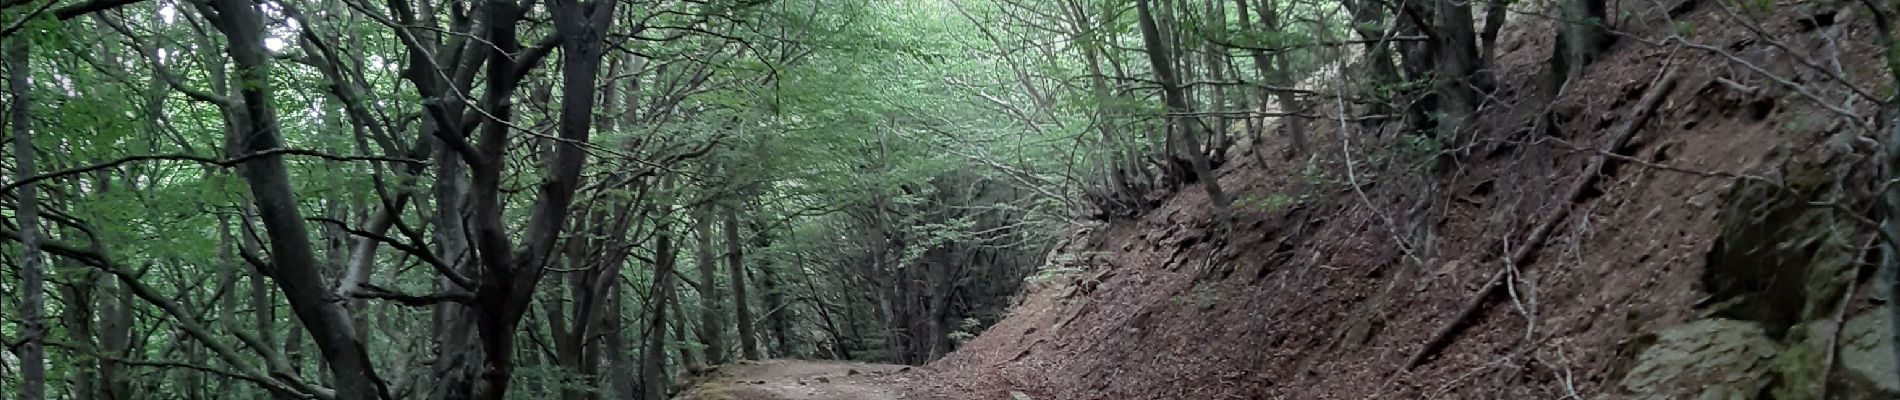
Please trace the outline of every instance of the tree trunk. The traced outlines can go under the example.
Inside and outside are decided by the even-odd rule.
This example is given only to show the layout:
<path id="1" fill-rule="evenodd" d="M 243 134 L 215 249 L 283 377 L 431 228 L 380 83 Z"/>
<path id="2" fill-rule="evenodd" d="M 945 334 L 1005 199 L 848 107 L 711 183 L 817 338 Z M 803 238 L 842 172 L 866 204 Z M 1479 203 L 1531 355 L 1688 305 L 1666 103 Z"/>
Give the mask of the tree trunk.
<path id="1" fill-rule="evenodd" d="M 1272 68 L 1262 67 L 1263 72 L 1271 70 L 1271 76 L 1265 77 L 1266 81 L 1285 89 L 1275 91 L 1279 111 L 1289 114 L 1301 113 L 1307 108 L 1303 100 L 1291 90 L 1299 81 L 1294 75 L 1290 55 L 1283 51 L 1271 56 Z M 1304 117 L 1297 115 L 1287 115 L 1279 118 L 1288 132 L 1290 141 L 1289 147 L 1282 157 L 1290 160 L 1307 153 L 1306 132 L 1308 125 Z M 1277 9 L 1272 0 L 1261 0 L 1256 10 L 1261 20 L 1264 31 L 1277 32 L 1286 30 Z M 1256 62 L 1263 61 L 1257 57 Z"/>
<path id="2" fill-rule="evenodd" d="M 1378 0 L 1342 0 L 1351 12 L 1354 29 L 1363 44 L 1363 61 L 1369 74 L 1368 91 L 1375 100 L 1370 104 L 1368 113 L 1374 115 L 1382 115 L 1392 112 L 1389 101 L 1397 99 L 1396 92 L 1400 83 L 1398 68 L 1395 64 L 1390 50 L 1392 46 L 1384 37 L 1387 25 L 1394 22 L 1386 20 L 1383 7 Z M 1367 124 L 1374 124 L 1378 121 L 1368 121 Z"/>
<path id="3" fill-rule="evenodd" d="M 583 371 L 585 339 L 586 322 L 580 310 L 581 304 L 590 301 L 588 292 L 584 288 L 591 286 L 588 276 L 591 268 L 604 267 L 586 265 L 587 238 L 583 236 L 567 239 L 562 250 L 565 255 L 559 258 L 569 272 L 563 273 L 565 280 L 557 278 L 544 293 L 553 295 L 536 302 L 544 306 L 543 314 L 549 333 L 549 343 L 554 350 L 555 364 L 566 373 L 562 377 L 570 376 L 581 379 L 560 385 L 560 398 L 581 400 L 587 398 L 587 391 L 583 390 L 580 383 L 587 380 L 587 373 Z M 584 218 L 574 221 L 574 231 L 593 233 L 589 227 L 593 219 Z M 571 316 L 565 306 L 570 303 L 574 304 L 576 309 Z M 569 286 L 563 290 L 562 284 Z"/>
<path id="4" fill-rule="evenodd" d="M 767 308 L 765 319 L 770 339 L 768 357 L 792 357 L 791 321 L 796 318 L 784 299 L 783 284 L 776 268 L 769 257 L 762 257 L 757 260 L 757 269 L 765 307 Z M 755 249 L 762 251 L 770 247 L 770 239 L 762 225 L 755 219 L 751 224 L 755 233 Z"/>
<path id="5" fill-rule="evenodd" d="M 376 374 L 362 339 L 357 337 L 348 310 L 340 303 L 329 301 L 306 227 L 281 154 L 256 157 L 239 165 L 239 171 L 249 186 L 261 220 L 270 235 L 271 259 L 275 281 L 306 329 L 311 335 L 335 377 L 338 398 L 354 399 L 389 399 L 385 384 Z M 282 147 L 269 84 L 268 55 L 264 54 L 264 22 L 257 4 L 241 0 L 213 0 L 211 5 L 217 12 L 216 25 L 231 44 L 226 50 L 237 72 L 240 105 L 231 110 L 239 118 L 232 133 L 241 135 L 229 141 L 250 152 L 259 152 Z"/>
<path id="6" fill-rule="evenodd" d="M 1213 121 L 1213 131 L 1208 143 L 1214 155 L 1212 162 L 1217 165 L 1222 163 L 1227 159 L 1226 152 L 1232 141 L 1229 131 L 1233 119 L 1227 114 L 1229 110 L 1225 82 L 1231 81 L 1226 66 L 1230 63 L 1231 56 L 1226 47 L 1211 40 L 1201 40 L 1204 62 L 1208 70 L 1208 80 L 1221 83 L 1211 86 L 1207 109 L 1215 114 L 1206 118 Z M 1223 42 L 1228 29 L 1224 3 L 1220 0 L 1203 0 L 1202 30 L 1215 35 L 1222 35 Z"/>
<path id="7" fill-rule="evenodd" d="M 16 354 L 19 358 L 21 379 L 20 400 L 42 400 L 46 398 L 45 388 L 44 313 L 44 267 L 39 241 L 42 235 L 39 225 L 37 187 L 33 182 L 17 188 L 18 204 L 16 214 L 21 245 L 20 272 L 22 279 L 20 300 L 22 333 Z M 8 86 L 11 93 L 9 109 L 10 128 L 16 167 L 16 180 L 37 175 L 35 150 L 29 134 L 29 46 L 26 37 L 6 38 L 5 50 L 7 60 Z"/>
<path id="8" fill-rule="evenodd" d="M 1885 184 L 1879 195 L 1878 208 L 1881 219 L 1882 251 L 1880 273 L 1883 278 L 1890 300 L 1900 293 L 1900 243 L 1894 242 L 1900 239 L 1900 188 Z M 1882 146 L 1884 153 L 1878 182 L 1890 182 L 1900 177 L 1900 107 L 1889 101 L 1888 105 L 1882 106 L 1880 120 L 1884 122 L 1885 137 Z M 1890 322 L 1889 333 L 1896 344 L 1892 349 L 1895 360 L 1900 360 L 1900 301 L 1889 301 L 1886 306 Z M 1893 79 L 1900 84 L 1900 54 L 1895 54 L 1900 48 L 1893 48 L 1892 38 L 1887 37 L 1881 43 L 1888 45 L 1887 64 L 1890 73 L 1894 73 Z M 1894 34 L 1888 31 L 1880 33 L 1884 36 Z M 1889 28 L 1882 26 L 1883 32 Z"/>
<path id="9" fill-rule="evenodd" d="M 1434 27 L 1437 31 L 1435 64 L 1437 73 L 1433 83 L 1439 96 L 1439 119 L 1436 127 L 1440 141 L 1449 149 L 1461 148 L 1472 137 L 1475 114 L 1480 103 L 1482 94 L 1490 86 L 1479 75 L 1484 68 L 1478 52 L 1470 3 L 1459 0 L 1434 0 Z"/>
<path id="10" fill-rule="evenodd" d="M 705 360 L 708 365 L 719 365 L 726 362 L 724 331 L 725 326 L 718 287 L 716 280 L 719 263 L 715 255 L 712 221 L 712 205 L 701 205 L 696 211 L 694 228 L 697 242 L 695 262 L 698 268 L 698 287 L 700 306 L 700 320 L 698 336 L 704 347 Z"/>
<path id="11" fill-rule="evenodd" d="M 436 180 L 433 186 L 434 204 L 432 219 L 435 228 L 430 233 L 436 244 L 435 252 L 452 272 L 469 277 L 476 272 L 471 255 L 470 234 L 463 216 L 468 210 L 466 193 L 469 185 L 464 162 L 460 154 L 431 133 L 422 137 L 423 144 L 433 147 L 434 163 L 437 169 Z M 444 302 L 433 306 L 432 341 L 438 355 L 430 367 L 430 400 L 470 399 L 483 362 L 480 350 L 475 343 L 474 309 L 465 304 L 454 302 Z M 442 292 L 471 290 L 445 276 L 435 280 L 434 290 Z M 422 128 L 425 132 L 446 129 L 433 119 L 423 119 Z"/>
<path id="12" fill-rule="evenodd" d="M 118 282 L 119 278 L 114 275 L 102 278 L 100 291 L 108 296 L 101 304 L 99 312 L 102 326 L 98 332 L 100 336 L 99 343 L 103 353 L 117 357 L 124 357 L 130 353 L 131 333 L 135 328 L 132 297 Z M 132 383 L 122 372 L 124 368 L 116 359 L 109 358 L 100 360 L 100 379 L 102 383 L 99 400 L 131 400 L 141 397 L 133 389 Z"/>
<path id="13" fill-rule="evenodd" d="M 240 277 L 239 272 L 248 267 L 238 257 L 239 246 L 236 238 L 232 233 L 230 216 L 219 214 L 218 222 L 217 264 L 220 270 L 220 283 L 218 291 L 221 302 L 217 305 L 219 320 L 227 330 L 235 332 L 239 327 L 239 298 L 237 294 L 237 288 Z"/>
<path id="14" fill-rule="evenodd" d="M 1137 10 L 1140 27 L 1148 58 L 1157 78 L 1161 82 L 1164 102 L 1169 115 L 1166 119 L 1172 137 L 1179 139 L 1178 153 L 1187 159 L 1197 179 L 1202 183 L 1211 203 L 1214 214 L 1223 216 L 1230 201 L 1219 185 L 1218 178 L 1213 172 L 1201 143 L 1197 127 L 1187 122 L 1192 120 L 1185 115 L 1192 112 L 1174 72 L 1169 50 L 1163 39 L 1150 9 L 1151 0 L 1137 0 Z"/>
<path id="15" fill-rule="evenodd" d="M 688 344 L 696 342 L 694 338 L 689 337 L 687 330 L 689 323 L 680 300 L 677 287 L 668 288 L 670 300 L 663 305 L 670 307 L 673 317 L 673 322 L 667 325 L 671 330 L 678 349 L 679 365 L 687 367 L 703 367 L 705 363 L 696 347 Z M 674 274 L 679 273 L 675 264 Z"/>
<path id="16" fill-rule="evenodd" d="M 98 283 L 104 278 L 95 270 L 87 269 L 68 260 L 62 260 L 59 269 L 70 271 L 85 271 L 76 274 L 76 283 L 58 286 L 63 298 L 62 321 L 74 348 L 87 352 L 100 352 L 95 339 L 98 335 L 93 322 L 96 315 L 95 308 Z M 70 393 L 74 400 L 94 400 L 99 392 L 100 382 L 100 358 L 87 355 L 68 361 L 75 366 L 67 370 L 68 378 L 72 383 Z"/>
<path id="17" fill-rule="evenodd" d="M 487 89 L 482 103 L 496 119 L 483 125 L 477 152 L 485 157 L 472 174 L 475 252 L 486 270 L 476 294 L 476 324 L 485 361 L 475 396 L 484 400 L 505 399 L 513 372 L 517 329 L 529 307 L 539 281 L 551 261 L 582 179 L 581 172 L 587 153 L 579 143 L 588 143 L 594 124 L 595 93 L 605 49 L 604 37 L 611 24 L 615 1 L 599 1 L 584 6 L 575 0 L 553 0 L 547 3 L 563 54 L 560 72 L 561 99 L 556 130 L 558 139 L 545 159 L 546 176 L 538 183 L 525 228 L 519 229 L 522 240 L 518 249 L 510 241 L 512 229 L 502 226 L 501 169 L 511 133 L 512 104 L 509 98 L 519 84 L 524 71 L 531 66 L 513 55 L 520 50 L 515 23 L 523 18 L 524 9 L 507 0 L 486 0 L 489 42 L 499 45 L 489 52 Z"/>
<path id="18" fill-rule="evenodd" d="M 742 356 L 746 360 L 762 360 L 759 351 L 747 294 L 743 253 L 744 244 L 741 239 L 736 206 L 724 207 L 723 228 L 727 250 L 727 263 L 733 297 L 738 339 Z"/>
<path id="19" fill-rule="evenodd" d="M 673 280 L 674 269 L 677 258 L 674 249 L 671 226 L 663 221 L 656 229 L 655 259 L 652 284 L 649 289 L 648 312 L 640 370 L 640 398 L 644 400 L 664 400 L 667 393 L 664 366 L 666 351 L 667 322 L 669 303 L 674 302 L 675 284 Z M 688 363 L 690 359 L 682 357 L 681 363 Z M 661 221 L 665 220 L 667 216 L 660 216 Z"/>
<path id="20" fill-rule="evenodd" d="M 248 268 L 249 292 L 253 310 L 253 318 L 251 322 L 259 343 L 268 346 L 276 336 L 277 321 L 273 291 L 261 268 Z M 257 236 L 247 221 L 254 212 L 250 211 L 252 206 L 239 204 L 240 218 L 230 222 L 238 224 L 239 229 L 235 232 L 239 237 L 236 241 L 239 253 L 262 254 L 263 245 L 256 240 Z M 282 344 L 286 362 L 290 364 L 286 368 L 294 372 L 299 360 L 299 350 L 303 340 L 299 334 L 303 330 L 292 322 L 290 333 Z M 137 294 L 136 282 L 122 282 L 127 296 L 125 310 L 132 310 L 130 297 Z M 273 393 L 273 399 L 287 400 L 292 398 L 281 393 Z"/>
<path id="21" fill-rule="evenodd" d="M 639 377 L 636 364 L 627 350 L 630 346 L 626 339 L 628 331 L 624 308 L 626 289 L 618 283 L 608 285 L 607 308 L 603 317 L 602 331 L 606 334 L 604 340 L 601 344 L 603 356 L 608 364 L 608 371 L 600 376 L 600 381 L 604 389 L 612 389 L 604 398 L 621 399 L 637 396 L 635 390 Z M 617 281 L 619 277 L 611 277 Z"/>
<path id="22" fill-rule="evenodd" d="M 107 296 L 98 303 L 97 310 L 99 327 L 97 331 L 99 350 L 103 354 L 114 356 L 99 360 L 99 400 L 133 400 L 141 397 L 133 391 L 135 387 L 123 373 L 124 369 L 116 359 L 131 355 L 132 333 L 136 328 L 134 296 L 119 283 L 119 277 L 107 274 L 96 281 L 100 286 L 93 291 Z M 110 193 L 113 187 L 110 175 L 103 171 L 96 174 L 96 194 Z M 233 319 L 232 324 L 238 323 Z"/>
<path id="23" fill-rule="evenodd" d="M 1406 86 L 1402 88 L 1402 98 L 1398 99 L 1399 104 L 1405 104 L 1405 117 L 1407 130 L 1418 135 L 1431 135 L 1437 126 L 1437 121 L 1432 114 L 1438 110 L 1439 94 L 1428 85 L 1418 85 L 1432 81 L 1436 54 L 1434 49 L 1438 46 L 1430 41 L 1397 42 L 1401 61 L 1399 65 Z M 1399 4 L 1394 20 L 1398 24 L 1397 31 L 1400 35 L 1415 36 L 1424 34 L 1433 13 L 1422 1 L 1406 1 Z"/>
<path id="24" fill-rule="evenodd" d="M 1109 204 L 1125 203 L 1133 199 L 1123 199 L 1122 195 L 1128 186 L 1124 180 L 1120 140 L 1115 136 L 1113 125 L 1106 120 L 1110 114 L 1109 99 L 1113 96 L 1107 84 L 1107 78 L 1101 65 L 1101 40 L 1090 14 L 1078 0 L 1066 0 L 1064 10 L 1070 21 L 1077 46 L 1083 51 L 1083 58 L 1089 75 L 1091 95 L 1094 99 L 1094 127 L 1099 134 L 1098 143 L 1100 155 L 1095 163 L 1105 186 L 1103 195 Z"/>
<path id="25" fill-rule="evenodd" d="M 1484 13 L 1484 25 L 1478 35 L 1478 43 L 1480 54 L 1480 65 L 1490 66 L 1495 64 L 1496 41 L 1501 32 L 1502 24 L 1507 20 L 1509 0 L 1486 0 Z"/>
<path id="26" fill-rule="evenodd" d="M 1558 44 L 1553 51 L 1551 74 L 1545 91 L 1554 97 L 1564 83 L 1580 75 L 1583 71 L 1610 43 L 1612 39 L 1604 25 L 1607 17 L 1606 5 L 1603 0 L 1563 0 L 1558 2 L 1558 10 L 1562 18 L 1556 20 Z"/>

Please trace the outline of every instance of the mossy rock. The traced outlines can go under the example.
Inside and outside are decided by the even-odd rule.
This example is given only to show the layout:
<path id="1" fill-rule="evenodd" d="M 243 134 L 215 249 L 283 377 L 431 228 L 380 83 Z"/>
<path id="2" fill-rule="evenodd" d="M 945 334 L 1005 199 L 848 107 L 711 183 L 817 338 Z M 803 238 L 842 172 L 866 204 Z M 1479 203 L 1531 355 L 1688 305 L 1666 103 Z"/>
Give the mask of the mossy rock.
<path id="1" fill-rule="evenodd" d="M 1796 326 L 1791 330 L 1787 341 L 1788 345 L 1773 361 L 1774 368 L 1779 379 L 1772 391 L 1775 400 L 1814 400 L 1819 392 L 1820 387 L 1817 382 L 1824 378 L 1829 371 L 1821 367 L 1826 357 L 1826 327 L 1831 324 L 1815 321 L 1811 321 Z"/>
<path id="2" fill-rule="evenodd" d="M 1785 190 L 1768 184 L 1753 183 L 1741 185 L 1727 195 L 1726 205 L 1720 216 L 1717 240 L 1706 255 L 1702 282 L 1711 297 L 1701 305 L 1706 316 L 1758 322 L 1770 337 L 1779 340 L 1799 341 L 1794 328 L 1802 323 L 1831 316 L 1849 275 L 1858 264 L 1859 248 L 1846 227 L 1854 226 L 1828 209 L 1810 206 L 1809 202 L 1819 199 L 1827 188 L 1817 176 L 1790 172 Z"/>
<path id="3" fill-rule="evenodd" d="M 1780 346 L 1768 337 L 1759 324 L 1736 320 L 1715 318 L 1695 321 L 1656 333 L 1656 342 L 1638 354 L 1634 365 L 1620 382 L 1627 399 L 1660 400 L 1694 399 L 1701 400 L 1749 400 L 1766 398 L 1767 390 L 1775 381 L 1771 360 L 1780 352 Z"/>

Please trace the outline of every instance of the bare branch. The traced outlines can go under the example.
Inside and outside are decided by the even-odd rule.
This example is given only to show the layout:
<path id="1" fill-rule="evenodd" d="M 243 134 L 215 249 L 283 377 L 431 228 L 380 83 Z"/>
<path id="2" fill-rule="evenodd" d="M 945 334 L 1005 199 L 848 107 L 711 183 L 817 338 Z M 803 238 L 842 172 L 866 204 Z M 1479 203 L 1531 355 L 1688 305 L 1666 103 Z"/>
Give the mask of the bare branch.
<path id="1" fill-rule="evenodd" d="M 333 155 L 312 150 L 279 148 L 250 153 L 230 158 L 221 159 L 185 154 L 137 155 L 33 176 L 0 186 L 0 193 L 9 192 L 23 185 L 66 176 L 86 173 L 131 163 L 149 161 L 189 161 L 225 167 L 231 167 L 244 162 L 263 157 L 286 155 L 308 156 L 335 161 L 378 161 L 414 164 L 422 164 L 426 161 L 392 157 L 370 156 L 355 156 Z"/>

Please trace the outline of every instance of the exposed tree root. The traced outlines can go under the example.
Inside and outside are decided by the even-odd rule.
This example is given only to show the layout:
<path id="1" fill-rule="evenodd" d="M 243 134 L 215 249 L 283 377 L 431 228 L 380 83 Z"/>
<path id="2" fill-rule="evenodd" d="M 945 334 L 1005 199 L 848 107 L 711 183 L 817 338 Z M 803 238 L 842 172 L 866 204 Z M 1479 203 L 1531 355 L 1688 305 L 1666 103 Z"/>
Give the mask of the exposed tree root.
<path id="1" fill-rule="evenodd" d="M 1571 211 L 1570 205 L 1582 201 L 1587 188 L 1595 184 L 1610 158 L 1601 153 L 1593 156 L 1583 172 L 1564 194 L 1565 204 L 1557 206 L 1549 216 L 1539 223 L 1506 260 L 1507 265 L 1522 265 L 1541 248 L 1555 228 Z M 1426 345 L 1412 355 L 1398 372 L 1403 372 L 1417 367 L 1449 345 L 1471 318 L 1479 313 L 1502 288 L 1508 276 L 1508 268 L 1501 268 L 1484 285 L 1481 289 L 1464 303 L 1457 314 L 1434 332 Z M 1652 83 L 1630 116 L 1619 126 L 1604 147 L 1604 153 L 1613 153 L 1625 145 L 1641 127 L 1645 125 L 1664 98 L 1676 85 L 1675 68 L 1669 65 L 1664 74 Z"/>

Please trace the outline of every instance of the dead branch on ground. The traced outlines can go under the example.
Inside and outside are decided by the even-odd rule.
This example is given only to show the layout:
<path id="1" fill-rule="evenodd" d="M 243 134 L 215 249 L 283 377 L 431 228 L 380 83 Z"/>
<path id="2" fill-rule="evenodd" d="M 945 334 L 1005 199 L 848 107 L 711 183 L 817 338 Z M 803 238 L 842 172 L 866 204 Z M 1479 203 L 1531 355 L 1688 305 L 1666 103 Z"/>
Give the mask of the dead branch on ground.
<path id="1" fill-rule="evenodd" d="M 1570 210 L 1570 205 L 1582 200 L 1587 188 L 1593 185 L 1600 177 L 1610 158 L 1601 154 L 1592 157 L 1582 174 L 1565 192 L 1566 202 L 1554 209 L 1548 217 L 1532 230 L 1530 234 L 1506 261 L 1507 265 L 1522 265 L 1540 249 L 1558 223 L 1566 218 Z M 1470 318 L 1477 314 L 1502 287 L 1505 279 L 1509 274 L 1508 269 L 1501 269 L 1488 280 L 1479 291 L 1467 300 L 1453 318 L 1438 329 L 1420 350 L 1413 354 L 1398 372 L 1404 372 L 1423 364 L 1425 360 L 1439 352 L 1452 341 Z M 1612 152 L 1622 147 L 1644 126 L 1665 97 L 1676 85 L 1676 71 L 1673 65 L 1667 65 L 1665 73 L 1651 83 L 1649 91 L 1641 99 L 1627 120 L 1618 127 L 1604 147 L 1605 151 Z"/>

